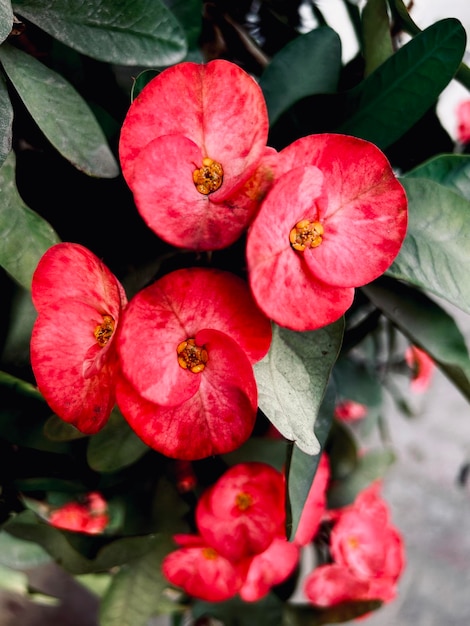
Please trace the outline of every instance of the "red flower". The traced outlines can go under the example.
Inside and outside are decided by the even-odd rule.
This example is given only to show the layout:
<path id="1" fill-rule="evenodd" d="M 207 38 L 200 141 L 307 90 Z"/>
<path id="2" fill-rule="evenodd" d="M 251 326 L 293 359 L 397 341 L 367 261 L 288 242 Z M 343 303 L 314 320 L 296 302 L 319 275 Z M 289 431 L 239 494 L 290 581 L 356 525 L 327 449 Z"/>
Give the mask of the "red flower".
<path id="1" fill-rule="evenodd" d="M 330 477 L 330 464 L 327 456 L 324 452 L 320 458 L 319 464 L 302 512 L 294 539 L 295 543 L 300 546 L 304 546 L 311 542 L 317 532 L 326 509 L 327 503 L 326 493 Z"/>
<path id="2" fill-rule="evenodd" d="M 263 94 L 257 83 L 237 65 L 223 60 L 216 60 L 205 64 L 181 63 L 164 70 L 145 87 L 131 105 L 122 127 L 119 148 L 123 174 L 134 195 L 137 208 L 149 227 L 164 240 L 176 246 L 197 250 L 210 250 L 223 248 L 234 242 L 248 225 L 272 178 L 269 165 L 276 151 L 267 148 L 268 118 Z"/>
<path id="3" fill-rule="evenodd" d="M 464 100 L 459 103 L 456 110 L 457 126 L 457 130 L 456 132 L 458 141 L 463 144 L 466 144 L 470 142 L 470 100 Z"/>
<path id="4" fill-rule="evenodd" d="M 57 528 L 89 534 L 99 534 L 105 529 L 109 522 L 106 502 L 99 493 L 93 492 L 87 495 L 86 504 L 81 504 L 77 502 L 70 502 L 54 510 L 50 515 L 48 519 L 49 523 Z"/>
<path id="5" fill-rule="evenodd" d="M 357 402 L 352 400 L 344 400 L 336 405 L 334 413 L 335 418 L 341 421 L 347 422 L 351 422 L 359 420 L 363 418 L 367 415 L 368 410 L 366 405 Z"/>
<path id="6" fill-rule="evenodd" d="M 162 563 L 162 571 L 166 578 L 174 585 L 183 589 L 187 594 L 208 602 L 217 602 L 226 600 L 235 596 L 241 587 L 243 580 L 240 567 L 222 556 L 212 547 L 206 544 L 201 537 L 188 535 L 179 535 L 174 538 L 182 547 L 166 556 Z"/>
<path id="7" fill-rule="evenodd" d="M 433 360 L 427 353 L 416 346 L 410 345 L 405 352 L 405 358 L 406 362 L 412 371 L 411 387 L 414 392 L 421 393 L 427 390 L 431 383 L 435 369 L 435 363 Z"/>
<path id="8" fill-rule="evenodd" d="M 405 236 L 407 224 L 407 203 L 404 189 L 395 177 L 387 159 L 376 146 L 363 140 L 343 135 L 321 134 L 301 138 L 280 152 L 276 169 L 278 178 L 271 188 L 249 230 L 247 242 L 247 258 L 250 286 L 261 309 L 278 324 L 299 331 L 312 330 L 338 320 L 352 304 L 355 288 L 370 282 L 385 272 L 397 255 Z"/>
<path id="9" fill-rule="evenodd" d="M 285 501 L 284 497 L 285 483 L 283 475 L 268 464 L 256 462 L 238 464 L 226 471 L 213 486 L 204 492 L 196 507 L 196 522 L 199 532 L 210 545 L 227 558 L 234 562 L 264 552 L 270 545 L 274 538 L 285 536 Z"/>
<path id="10" fill-rule="evenodd" d="M 71 423 L 84 433 L 93 435 L 104 426 L 115 403 L 115 382 L 118 366 L 115 344 L 115 336 L 123 308 L 127 302 L 124 291 L 118 280 L 92 252 L 80 245 L 71 243 L 60 243 L 51 247 L 42 257 L 33 276 L 32 285 L 32 300 L 39 314 L 33 328 L 30 347 L 32 368 L 40 391 L 54 412 L 65 421 Z"/>
<path id="11" fill-rule="evenodd" d="M 145 443 L 170 457 L 192 460 L 233 451 L 251 435 L 257 411 L 257 391 L 252 365 L 267 353 L 271 338 L 271 326 L 254 302 L 244 281 L 231 273 L 213 269 L 192 268 L 172 272 L 141 291 L 131 300 L 124 315 L 118 347 L 123 375 L 117 386 L 117 402 L 125 418 Z"/>
<path id="12" fill-rule="evenodd" d="M 307 577 L 304 582 L 304 592 L 309 601 L 316 606 L 327 607 L 343 602 L 364 599 L 368 598 L 369 585 L 368 581 L 359 579 L 344 566 L 333 563 L 319 566 L 312 571 Z"/>

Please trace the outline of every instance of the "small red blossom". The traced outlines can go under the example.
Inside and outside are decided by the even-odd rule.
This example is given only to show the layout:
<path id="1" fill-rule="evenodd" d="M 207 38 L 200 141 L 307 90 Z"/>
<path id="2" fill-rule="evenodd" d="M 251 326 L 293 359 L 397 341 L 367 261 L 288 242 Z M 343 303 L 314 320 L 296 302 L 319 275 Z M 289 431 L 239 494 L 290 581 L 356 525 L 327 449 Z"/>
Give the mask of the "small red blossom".
<path id="1" fill-rule="evenodd" d="M 199 531 L 206 541 L 220 553 L 235 562 L 262 552 L 267 549 L 275 537 L 282 537 L 285 533 L 284 529 L 285 517 L 285 501 L 284 497 L 285 483 L 283 475 L 271 466 L 261 462 L 240 463 L 226 471 L 215 484 L 204 492 L 196 506 L 196 522 Z"/>
<path id="2" fill-rule="evenodd" d="M 86 502 L 82 504 L 78 502 L 70 502 L 52 511 L 48 519 L 49 523 L 57 528 L 89 534 L 99 534 L 105 529 L 109 522 L 109 517 L 107 513 L 107 503 L 99 493 L 92 492 L 87 495 Z"/>
<path id="3" fill-rule="evenodd" d="M 470 100 L 464 100 L 459 103 L 456 109 L 456 114 L 457 126 L 456 133 L 458 141 L 462 144 L 466 144 L 470 142 Z"/>
<path id="4" fill-rule="evenodd" d="M 327 456 L 324 452 L 321 457 L 300 518 L 294 540 L 297 545 L 304 546 L 311 542 L 317 532 L 327 507 L 327 489 L 331 474 L 329 461 Z"/>
<path id="5" fill-rule="evenodd" d="M 367 415 L 368 411 L 367 406 L 361 403 L 351 400 L 345 400 L 338 403 L 335 408 L 334 413 L 335 418 L 341 421 L 347 422 L 351 422 L 363 419 Z"/>
<path id="6" fill-rule="evenodd" d="M 257 413 L 257 390 L 252 365 L 267 353 L 271 339 L 271 326 L 269 321 L 258 309 L 245 282 L 231 273 L 213 269 L 193 268 L 178 270 L 166 275 L 134 296 L 124 314 L 118 342 L 122 373 L 117 385 L 117 402 L 125 418 L 145 443 L 169 457 L 185 460 L 193 460 L 233 451 L 251 435 Z"/>
<path id="7" fill-rule="evenodd" d="M 38 313 L 32 332 L 30 348 L 31 363 L 38 387 L 50 407 L 61 419 L 72 424 L 83 433 L 94 434 L 102 428 L 108 419 L 115 402 L 115 384 L 118 368 L 118 361 L 115 346 L 115 337 L 123 309 L 127 303 L 123 287 L 106 266 L 88 248 L 72 243 L 58 243 L 47 250 L 40 260 L 32 278 L 32 299 Z"/>
<path id="8" fill-rule="evenodd" d="M 411 388 L 415 393 L 422 393 L 428 389 L 432 380 L 436 366 L 434 360 L 423 350 L 411 344 L 405 351 L 405 359 L 407 364 L 412 371 Z"/>
<path id="9" fill-rule="evenodd" d="M 170 244 L 195 250 L 213 250 L 223 248 L 234 242 L 246 228 L 272 180 L 271 165 L 276 151 L 266 146 L 268 127 L 267 109 L 261 89 L 252 77 L 236 65 L 224 60 L 215 60 L 205 64 L 186 62 L 165 69 L 147 85 L 132 103 L 121 130 L 119 150 L 123 174 L 132 192 L 140 214 L 154 232 Z"/>
<path id="10" fill-rule="evenodd" d="M 276 179 L 249 229 L 246 252 L 250 285 L 257 302 L 266 315 L 280 325 L 298 331 L 313 330 L 338 320 L 352 304 L 355 288 L 370 282 L 385 272 L 397 255 L 404 239 L 407 226 L 407 200 L 403 187 L 396 178 L 386 157 L 375 145 L 357 138 L 332 134 L 319 134 L 302 137 L 279 152 L 276 168 Z"/>

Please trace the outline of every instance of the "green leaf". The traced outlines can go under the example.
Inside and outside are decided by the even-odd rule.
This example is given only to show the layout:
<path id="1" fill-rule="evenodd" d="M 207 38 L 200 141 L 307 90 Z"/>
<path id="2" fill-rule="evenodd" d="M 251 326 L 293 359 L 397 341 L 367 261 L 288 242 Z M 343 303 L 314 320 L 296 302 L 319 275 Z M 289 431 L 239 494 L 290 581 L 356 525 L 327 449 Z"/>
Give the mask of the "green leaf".
<path id="1" fill-rule="evenodd" d="M 470 314 L 470 283 L 468 279 L 468 268 L 470 264 L 470 202 L 443 186 L 428 179 L 412 178 L 401 179 L 407 194 L 409 206 L 409 218 L 408 231 L 400 252 L 391 267 L 387 271 L 388 275 L 424 289 L 439 296 Z"/>
<path id="2" fill-rule="evenodd" d="M 21 285 L 29 290 L 31 286 L 32 275 L 40 258 L 48 248 L 59 241 L 58 236 L 49 224 L 23 203 L 16 187 L 15 172 L 15 156 L 12 151 L 0 169 L 0 265 Z"/>
<path id="3" fill-rule="evenodd" d="M 469 401 L 470 399 L 470 358 L 466 345 L 465 338 L 460 331 L 452 316 L 443 309 L 425 294 L 402 283 L 384 277 L 362 288 L 367 297 L 373 302 L 411 342 L 424 350 L 431 356 L 438 366 Z"/>
<path id="4" fill-rule="evenodd" d="M 346 93 L 343 105 L 344 121 L 336 128 L 336 132 L 353 135 L 368 140 L 385 149 L 397 140 L 421 118 L 436 102 L 438 97 L 454 76 L 464 55 L 466 43 L 466 33 L 461 23 L 455 18 L 447 18 L 434 23 L 407 43 L 356 87 Z"/>
<path id="5" fill-rule="evenodd" d="M 320 454 L 312 455 L 307 454 L 294 444 L 291 448 L 291 453 L 287 460 L 286 467 L 287 485 L 286 526 L 287 536 L 292 539 L 295 535 L 306 500 L 320 460 Z M 335 399 L 334 387 L 330 385 L 327 389 L 315 425 L 315 435 L 322 449 L 329 434 L 332 422 Z"/>
<path id="6" fill-rule="evenodd" d="M 199 601 L 193 602 L 191 614 L 195 621 L 205 616 L 210 616 L 220 620 L 226 626 L 258 626 L 262 624 L 265 626 L 279 626 L 283 623 L 282 619 L 283 603 L 273 593 L 269 593 L 266 597 L 256 602 L 243 602 L 240 598 L 236 597 L 224 602 L 210 603 Z"/>
<path id="7" fill-rule="evenodd" d="M 87 461 L 91 468 L 98 472 L 112 472 L 117 471 L 132 464 L 149 451 L 149 447 L 138 437 L 121 415 L 116 407 L 112 413 L 105 427 L 98 433 L 89 439 L 87 451 Z"/>
<path id="8" fill-rule="evenodd" d="M 114 577 L 108 590 L 101 601 L 99 619 L 100 626 L 146 626 L 151 616 L 159 612 L 160 608 L 168 605 L 168 600 L 163 599 L 163 592 L 169 585 L 162 572 L 161 565 L 163 558 L 170 552 L 175 549 L 174 543 L 167 537 L 163 538 L 146 554 L 125 564 Z"/>
<path id="9" fill-rule="evenodd" d="M 3 74 L 0 74 L 0 167 L 1 167 L 11 150 L 12 146 L 12 134 L 13 110 L 6 84 Z"/>
<path id="10" fill-rule="evenodd" d="M 344 318 L 321 329 L 309 332 L 296 332 L 274 325 L 271 347 L 265 358 L 254 366 L 254 370 L 258 388 L 259 406 L 262 411 L 286 439 L 293 441 L 306 454 L 313 455 L 319 453 L 320 445 L 314 431 L 314 425 L 324 397 L 331 370 L 339 352 L 344 330 Z"/>
<path id="11" fill-rule="evenodd" d="M 20 539 L 4 531 L 0 531 L 0 564 L 13 569 L 30 569 L 51 561 L 50 555 L 39 545 L 33 542 Z"/>
<path id="12" fill-rule="evenodd" d="M 286 604 L 285 610 L 283 626 L 320 626 L 349 622 L 377 609 L 382 605 L 382 601 L 372 600 L 365 600 L 363 601 L 353 601 L 340 603 L 323 609 L 309 605 L 291 604 Z"/>
<path id="13" fill-rule="evenodd" d="M 70 533 L 58 529 L 41 520 L 33 511 L 27 510 L 18 514 L 5 523 L 3 528 L 7 532 L 18 538 L 36 543 L 43 547 L 57 563 L 73 574 L 82 574 L 105 571 L 148 553 L 153 547 L 166 539 L 159 535 L 152 535 L 127 537 L 114 540 L 101 547 L 94 558 L 88 558 L 76 549 L 68 539 L 68 534 L 72 538 L 80 537 L 79 533 Z M 90 542 L 101 541 L 100 537 L 86 537 L 80 536 Z"/>
<path id="14" fill-rule="evenodd" d="M 86 55 L 102 61 L 126 66 L 149 65 L 167 66 L 179 62 L 185 57 L 187 49 L 184 33 L 176 19 L 160 0 L 127 0 L 123 3 L 112 0 L 96 0 L 92 2 L 76 2 L 76 0 L 56 0 L 53 4 L 48 0 L 17 0 L 13 4 L 14 12 L 29 20 L 61 42 Z"/>
<path id="15" fill-rule="evenodd" d="M 395 460 L 395 455 L 391 449 L 379 449 L 377 450 L 369 450 L 359 456 L 355 468 L 344 480 L 335 482 L 328 491 L 328 508 L 335 508 L 342 507 L 352 503 L 360 491 L 364 489 L 377 479 L 382 479 L 391 465 Z"/>
<path id="16" fill-rule="evenodd" d="M 10 0 L 0 0 L 0 43 L 2 43 L 10 34 L 12 30 L 13 26 L 14 17 Z"/>
<path id="17" fill-rule="evenodd" d="M 369 75 L 390 57 L 393 55 L 393 48 L 386 0 L 368 0 L 362 12 L 363 55 L 365 60 L 365 76 Z"/>
<path id="18" fill-rule="evenodd" d="M 470 201 L 470 155 L 460 154 L 447 154 L 437 156 L 429 160 L 408 172 L 403 178 L 424 178 L 429 179 L 446 187 L 459 194 L 466 199 Z"/>
<path id="19" fill-rule="evenodd" d="M 107 143 L 103 132 L 87 103 L 72 86 L 64 78 L 29 55 L 9 45 L 5 44 L 0 47 L 0 60 L 9 78 L 32 117 L 46 137 L 62 156 L 68 160 L 78 169 L 91 176 L 106 178 L 116 177 L 119 173 L 119 167 Z"/>
<path id="20" fill-rule="evenodd" d="M 278 52 L 272 59 L 260 78 L 260 84 L 265 97 L 268 109 L 270 124 L 274 123 L 280 115 L 297 101 L 306 96 L 318 93 L 333 93 L 337 87 L 341 65 L 341 40 L 335 31 L 328 27 L 320 27 L 297 37 Z"/>

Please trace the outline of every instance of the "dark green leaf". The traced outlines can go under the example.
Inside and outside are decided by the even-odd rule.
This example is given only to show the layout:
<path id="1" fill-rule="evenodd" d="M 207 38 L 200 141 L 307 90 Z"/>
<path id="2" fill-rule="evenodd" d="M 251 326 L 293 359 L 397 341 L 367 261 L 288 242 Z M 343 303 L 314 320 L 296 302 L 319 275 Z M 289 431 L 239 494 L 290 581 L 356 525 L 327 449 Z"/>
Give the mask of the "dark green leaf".
<path id="1" fill-rule="evenodd" d="M 152 615 L 158 613 L 160 609 L 168 605 L 168 600 L 164 599 L 163 592 L 169 583 L 162 574 L 161 565 L 163 558 L 176 547 L 168 537 L 162 536 L 161 540 L 146 554 L 125 564 L 114 577 L 110 587 L 101 601 L 99 620 L 100 626 L 145 626 Z"/>
<path id="2" fill-rule="evenodd" d="M 394 54 L 390 29 L 390 23 L 387 8 L 386 0 L 368 0 L 362 12 L 363 55 L 365 62 L 365 76 L 369 75 L 390 57 Z"/>
<path id="3" fill-rule="evenodd" d="M 429 179 L 446 187 L 459 194 L 470 201 L 470 155 L 458 154 L 447 154 L 440 155 L 429 160 L 410 171 L 402 178 L 424 178 Z"/>
<path id="4" fill-rule="evenodd" d="M 87 461 L 91 468 L 98 472 L 114 472 L 132 464 L 149 451 L 148 446 L 137 436 L 124 419 L 116 407 L 112 413 L 105 427 L 98 433 L 90 438 L 87 450 Z"/>
<path id="5" fill-rule="evenodd" d="M 15 170 L 15 154 L 11 151 L 10 154 L 0 169 L 0 186 L 1 192 L 0 215 L 0 265 L 21 285 L 29 290 L 33 273 L 40 258 L 49 247 L 60 240 L 50 225 L 31 209 L 24 205 L 16 187 Z"/>
<path id="6" fill-rule="evenodd" d="M 335 31 L 325 26 L 311 31 L 297 37 L 278 52 L 272 59 L 260 78 L 260 85 L 264 93 L 268 108 L 270 123 L 273 124 L 281 114 L 297 101 L 306 96 L 318 93 L 330 93 L 335 91 L 337 87 L 341 65 L 341 43 L 339 37 Z"/>
<path id="7" fill-rule="evenodd" d="M 362 288 L 367 297 L 384 313 L 411 342 L 426 351 L 433 359 L 439 367 L 468 400 L 470 400 L 470 359 L 466 345 L 465 338 L 460 331 L 453 318 L 436 303 L 423 293 L 397 281 L 383 277 L 379 280 Z"/>
<path id="8" fill-rule="evenodd" d="M 339 132 L 353 135 L 371 141 L 383 150 L 396 141 L 422 117 L 436 102 L 438 97 L 454 76 L 465 52 L 466 40 L 466 31 L 457 19 L 448 18 L 434 23 L 415 37 L 401 48 L 356 87 L 345 94 L 344 107 L 344 121 L 335 130 Z"/>
<path id="9" fill-rule="evenodd" d="M 282 622 L 282 617 L 283 603 L 273 594 L 271 593 L 260 601 L 247 603 L 236 597 L 225 602 L 213 603 L 214 604 L 199 601 L 193 602 L 192 615 L 195 619 L 205 616 L 210 616 L 221 620 L 225 626 L 260 626 L 261 623 L 265 626 L 279 626 Z"/>
<path id="10" fill-rule="evenodd" d="M 197 62 L 203 62 L 203 57 L 199 45 L 202 27 L 202 17 L 201 4 L 200 0 L 165 0 L 166 5 L 177 19 L 180 24 L 184 29 L 188 46 L 190 60 Z"/>
<path id="11" fill-rule="evenodd" d="M 302 451 L 297 445 L 293 445 L 286 464 L 287 488 L 287 517 L 286 521 L 287 537 L 294 538 L 298 525 L 320 459 L 320 454 L 310 455 Z M 315 425 L 315 435 L 322 449 L 329 434 L 333 416 L 335 397 L 334 387 L 329 385 L 319 411 Z"/>
<path id="12" fill-rule="evenodd" d="M 15 516 L 4 525 L 4 530 L 16 537 L 39 544 L 52 556 L 54 560 L 72 574 L 80 574 L 104 571 L 127 562 L 148 553 L 155 545 L 159 545 L 162 540 L 167 542 L 167 538 L 157 535 L 137 536 L 118 539 L 111 541 L 99 549 L 94 559 L 88 558 L 76 549 L 68 539 L 68 532 L 60 530 L 39 519 L 37 515 L 31 511 L 27 510 Z M 96 537 L 84 537 L 89 541 L 100 540 Z M 79 535 L 78 533 L 70 533 L 71 537 Z"/>
<path id="13" fill-rule="evenodd" d="M 4 41 L 10 34 L 12 30 L 13 26 L 13 13 L 11 4 L 10 0 L 0 0 L 0 43 Z"/>
<path id="14" fill-rule="evenodd" d="M 323 609 L 319 607 L 304 605 L 298 605 L 288 604 L 285 608 L 285 618 L 282 626 L 320 626 L 332 624 L 348 622 L 377 609 L 381 606 L 382 602 L 373 600 L 347 602 L 339 604 Z"/>
<path id="15" fill-rule="evenodd" d="M 0 59 L 8 76 L 32 117 L 46 137 L 62 156 L 68 160 L 78 169 L 89 175 L 104 178 L 112 178 L 118 175 L 119 167 L 107 143 L 103 132 L 87 103 L 72 86 L 64 78 L 29 55 L 11 46 L 5 44 L 0 47 Z"/>
<path id="16" fill-rule="evenodd" d="M 0 167 L 1 167 L 11 150 L 12 144 L 12 133 L 13 111 L 7 88 L 3 74 L 0 74 Z"/>
<path id="17" fill-rule="evenodd" d="M 470 314 L 470 283 L 468 279 L 468 268 L 470 264 L 470 202 L 443 186 L 428 179 L 414 178 L 406 178 L 401 180 L 405 188 L 409 204 L 409 222 L 407 235 L 400 251 L 392 265 L 386 273 L 441 297 Z"/>
<path id="18" fill-rule="evenodd" d="M 327 386 L 331 370 L 339 352 L 344 330 L 344 318 L 319 330 L 304 333 L 291 331 L 274 325 L 271 347 L 266 357 L 254 367 L 258 386 L 259 400 L 259 407 L 285 438 L 292 441 L 306 454 L 313 455 L 319 452 L 320 446 L 314 431 L 314 426 Z"/>
<path id="19" fill-rule="evenodd" d="M 155 65 L 164 66 L 176 63 L 183 59 L 187 50 L 185 36 L 179 24 L 173 15 L 160 0 L 126 0 L 120 3 L 113 0 L 96 0 L 92 3 L 73 0 L 57 0 L 52 4 L 47 0 L 17 0 L 13 5 L 15 12 L 29 20 L 58 40 L 84 54 L 105 62 L 131 66 L 144 65 L 148 66 Z"/>

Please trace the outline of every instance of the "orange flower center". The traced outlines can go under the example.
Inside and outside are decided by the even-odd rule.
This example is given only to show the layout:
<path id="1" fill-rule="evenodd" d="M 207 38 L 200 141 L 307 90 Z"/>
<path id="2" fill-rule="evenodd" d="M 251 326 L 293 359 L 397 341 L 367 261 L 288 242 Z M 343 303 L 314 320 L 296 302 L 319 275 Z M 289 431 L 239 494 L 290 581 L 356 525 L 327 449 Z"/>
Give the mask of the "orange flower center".
<path id="1" fill-rule="evenodd" d="M 202 553 L 205 558 L 209 560 L 213 560 L 217 558 L 218 556 L 216 550 L 210 547 L 205 547 L 202 549 Z"/>
<path id="2" fill-rule="evenodd" d="M 103 316 L 103 322 L 97 325 L 94 331 L 94 335 L 100 347 L 104 347 L 108 342 L 112 335 L 114 331 L 115 325 L 115 321 L 113 317 L 107 314 Z"/>
<path id="3" fill-rule="evenodd" d="M 350 548 L 355 550 L 356 549 L 359 547 L 360 543 L 357 537 L 353 536 L 349 536 L 347 540 L 347 542 Z"/>
<path id="4" fill-rule="evenodd" d="M 250 494 L 243 492 L 242 492 L 238 494 L 237 495 L 235 500 L 237 508 L 241 511 L 245 511 L 252 506 L 253 502 L 253 498 Z"/>
<path id="5" fill-rule="evenodd" d="M 221 164 L 207 157 L 205 157 L 202 162 L 202 167 L 193 171 L 193 181 L 198 192 L 204 195 L 207 195 L 219 189 L 222 185 L 224 172 Z"/>
<path id="6" fill-rule="evenodd" d="M 208 355 L 207 350 L 203 347 L 197 346 L 193 338 L 190 338 L 180 343 L 177 347 L 178 363 L 184 369 L 188 369 L 194 373 L 199 373 L 203 371 L 208 360 Z"/>
<path id="7" fill-rule="evenodd" d="M 298 222 L 290 232 L 289 237 L 290 243 L 293 249 L 302 252 L 307 248 L 314 248 L 319 246 L 322 242 L 324 231 L 323 225 L 317 221 L 311 221 L 306 219 Z"/>

